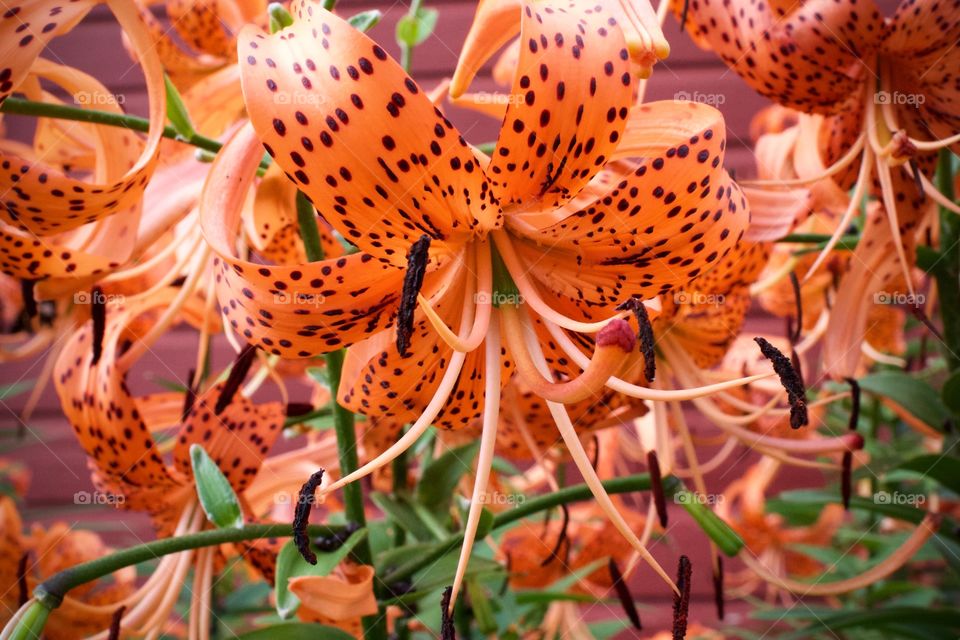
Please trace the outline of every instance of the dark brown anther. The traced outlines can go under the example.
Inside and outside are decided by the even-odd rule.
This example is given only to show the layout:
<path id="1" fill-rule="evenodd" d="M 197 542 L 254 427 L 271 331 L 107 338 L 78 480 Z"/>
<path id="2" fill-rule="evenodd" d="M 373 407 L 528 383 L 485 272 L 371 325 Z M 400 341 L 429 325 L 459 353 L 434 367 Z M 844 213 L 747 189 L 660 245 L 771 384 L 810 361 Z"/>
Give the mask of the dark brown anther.
<path id="1" fill-rule="evenodd" d="M 684 0 L 683 5 L 680 21 L 680 25 L 681 29 L 684 29 L 686 24 L 688 14 L 689 6 L 689 0 Z"/>
<path id="2" fill-rule="evenodd" d="M 561 549 L 566 545 L 566 550 L 569 551 L 568 534 L 568 528 L 570 520 L 570 515 L 569 510 L 566 504 L 560 504 L 563 516 L 562 526 L 555 545 L 549 556 L 542 561 L 540 566 L 545 567 L 555 560 L 560 558 Z"/>
<path id="3" fill-rule="evenodd" d="M 171 281 L 170 286 L 177 288 L 181 287 L 185 284 L 186 280 L 186 275 L 182 275 Z"/>
<path id="4" fill-rule="evenodd" d="M 674 594 L 673 626 L 673 640 L 683 640 L 686 636 L 690 597 L 692 566 L 689 559 L 686 555 L 681 555 L 678 564 L 678 572 L 676 585 L 680 591 L 679 595 Z"/>
<path id="5" fill-rule="evenodd" d="M 294 542 L 305 561 L 312 565 L 317 564 L 317 558 L 314 552 L 310 549 L 309 538 L 307 532 L 311 510 L 314 504 L 314 494 L 316 489 L 321 483 L 324 473 L 324 469 L 319 469 L 310 476 L 300 489 L 295 507 L 293 524 Z"/>
<path id="6" fill-rule="evenodd" d="M 348 522 L 343 529 L 331 534 L 327 536 L 319 536 L 313 540 L 313 545 L 320 550 L 326 552 L 337 551 L 350 537 L 354 533 L 361 527 L 355 522 Z"/>
<path id="7" fill-rule="evenodd" d="M 234 396 L 245 378 L 251 367 L 256 355 L 256 346 L 247 344 L 241 351 L 234 363 L 215 405 L 214 409 L 215 415 L 220 415 L 225 408 L 232 402 Z"/>
<path id="8" fill-rule="evenodd" d="M 288 417 L 295 417 L 309 414 L 314 411 L 313 405 L 309 403 L 294 402 L 286 404 L 285 415 Z"/>
<path id="9" fill-rule="evenodd" d="M 414 312 L 417 306 L 417 298 L 423 283 L 427 265 L 431 240 L 430 236 L 424 234 L 415 242 L 411 246 L 407 259 L 407 268 L 404 278 L 400 303 L 398 312 L 396 345 L 400 356 L 407 356 L 413 331 Z"/>
<path id="10" fill-rule="evenodd" d="M 600 445 L 598 436 L 595 433 L 592 439 L 593 447 L 593 456 L 591 460 L 591 465 L 595 472 L 597 471 L 599 462 L 600 450 Z"/>
<path id="11" fill-rule="evenodd" d="M 631 311 L 639 326 L 637 338 L 644 361 L 644 375 L 648 382 L 653 382 L 655 377 L 655 340 L 652 326 L 645 306 L 637 297 L 632 297 L 616 307 L 616 311 Z"/>
<path id="12" fill-rule="evenodd" d="M 184 395 L 184 401 L 181 413 L 181 422 L 186 421 L 187 417 L 191 412 L 196 400 L 196 388 L 194 384 L 195 370 L 191 368 L 188 373 L 186 387 Z"/>
<path id="13" fill-rule="evenodd" d="M 791 345 L 795 345 L 800 341 L 803 323 L 802 295 L 800 285 L 795 271 L 791 271 L 789 275 L 795 300 L 796 314 L 795 325 L 789 337 Z"/>
<path id="14" fill-rule="evenodd" d="M 34 291 L 35 281 L 33 280 L 24 279 L 20 281 L 21 287 L 21 292 L 24 308 L 24 312 L 30 319 L 36 316 L 38 312 L 38 308 Z"/>
<path id="15" fill-rule="evenodd" d="M 841 469 L 841 488 L 842 502 L 845 510 L 849 510 L 851 496 L 852 494 L 852 467 L 853 455 L 852 451 L 848 450 L 843 453 Z M 854 432 L 857 428 L 861 404 L 861 390 L 857 381 L 853 378 L 847 378 L 846 381 L 851 387 L 851 411 L 848 423 L 848 429 Z"/>
<path id="16" fill-rule="evenodd" d="M 17 580 L 19 591 L 18 603 L 21 608 L 29 599 L 29 588 L 27 578 L 27 573 L 30 555 L 30 552 L 26 552 L 21 555 L 18 563 L 17 574 Z"/>
<path id="17" fill-rule="evenodd" d="M 845 380 L 849 385 L 851 392 L 851 411 L 848 423 L 848 429 L 852 431 L 857 429 L 861 405 L 861 389 L 857 381 L 854 378 L 850 377 Z"/>
<path id="18" fill-rule="evenodd" d="M 725 612 L 725 604 L 723 587 L 724 581 L 724 572 L 723 557 L 718 555 L 716 568 L 714 570 L 713 578 L 715 605 L 718 619 L 723 621 Z"/>
<path id="19" fill-rule="evenodd" d="M 121 625 L 122 617 L 126 609 L 126 605 L 122 605 L 114 611 L 108 633 L 107 640 L 120 640 Z"/>
<path id="20" fill-rule="evenodd" d="M 105 333 L 106 315 L 106 300 L 100 286 L 94 286 L 91 292 L 91 313 L 93 329 L 93 357 L 92 364 L 96 365 L 99 361 L 102 354 L 103 342 Z"/>
<path id="21" fill-rule="evenodd" d="M 441 624 L 441 640 L 456 640 L 456 635 L 451 608 L 452 586 L 448 586 L 443 592 L 441 600 L 442 613 Z"/>
<path id="22" fill-rule="evenodd" d="M 651 493 L 653 498 L 659 521 L 662 527 L 667 528 L 668 518 L 665 495 L 662 482 L 662 476 L 657 455 L 655 450 L 650 450 L 647 454 L 647 462 L 651 485 Z"/>
<path id="23" fill-rule="evenodd" d="M 775 347 L 762 337 L 755 337 L 754 340 L 758 345 L 764 357 L 770 361 L 788 395 L 789 404 L 791 408 L 790 417 L 791 428 L 797 429 L 809 423 L 807 408 L 806 391 L 802 380 L 789 359 Z"/>
<path id="24" fill-rule="evenodd" d="M 633 598 L 614 558 L 608 559 L 608 570 L 614 588 L 626 615 L 636 630 L 641 630 L 642 626 L 640 617 L 635 605 Z"/>

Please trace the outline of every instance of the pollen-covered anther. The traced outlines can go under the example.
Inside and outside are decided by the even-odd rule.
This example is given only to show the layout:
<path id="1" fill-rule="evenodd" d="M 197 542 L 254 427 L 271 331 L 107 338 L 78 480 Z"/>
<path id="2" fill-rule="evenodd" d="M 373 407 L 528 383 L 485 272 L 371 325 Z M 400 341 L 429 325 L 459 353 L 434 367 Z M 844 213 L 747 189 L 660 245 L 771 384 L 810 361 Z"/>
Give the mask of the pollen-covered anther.
<path id="1" fill-rule="evenodd" d="M 681 593 L 674 595 L 673 622 L 672 635 L 674 640 L 683 640 L 686 636 L 689 608 L 692 570 L 692 566 L 689 559 L 686 555 L 680 555 L 678 566 L 677 585 Z"/>
<path id="2" fill-rule="evenodd" d="M 790 423 L 792 428 L 797 429 L 809 423 L 807 407 L 806 391 L 803 382 L 791 361 L 784 354 L 762 337 L 755 337 L 754 341 L 758 344 L 764 357 L 770 361 L 782 384 L 787 393 L 790 406 Z"/>
<path id="3" fill-rule="evenodd" d="M 889 143 L 880 151 L 880 158 L 886 158 L 888 164 L 892 166 L 899 166 L 909 161 L 917 155 L 918 150 L 907 134 L 904 130 L 900 130 L 894 133 Z"/>
<path id="4" fill-rule="evenodd" d="M 529 321 L 520 317 L 521 310 L 511 307 L 501 307 L 506 343 L 514 357 L 518 374 L 533 393 L 549 401 L 570 404 L 599 395 L 608 379 L 618 375 L 628 361 L 636 343 L 632 330 L 626 321 L 619 319 L 612 320 L 597 334 L 594 353 L 583 372 L 575 378 L 564 382 L 549 381 L 539 372 L 530 355 L 528 344 L 533 338 Z"/>
<path id="5" fill-rule="evenodd" d="M 631 311 L 639 326 L 637 337 L 640 344 L 640 350 L 644 358 L 644 376 L 648 382 L 653 382 L 655 378 L 656 363 L 655 356 L 655 342 L 652 325 L 646 308 L 638 298 L 633 297 L 615 307 L 619 311 Z"/>
<path id="6" fill-rule="evenodd" d="M 401 356 L 407 356 L 410 344 L 410 339 L 413 333 L 413 324 L 414 314 L 417 304 L 417 298 L 423 283 L 427 265 L 431 240 L 430 236 L 424 234 L 415 242 L 411 245 L 407 259 L 407 270 L 404 276 L 401 299 L 398 312 L 396 342 L 397 350 Z"/>
<path id="7" fill-rule="evenodd" d="M 298 550 L 305 561 L 312 565 L 317 564 L 317 557 L 310 547 L 310 542 L 307 533 L 310 513 L 315 502 L 314 495 L 317 487 L 321 484 L 324 473 L 324 469 L 319 469 L 310 476 L 300 489 L 294 511 L 293 530 L 293 539 Z"/>

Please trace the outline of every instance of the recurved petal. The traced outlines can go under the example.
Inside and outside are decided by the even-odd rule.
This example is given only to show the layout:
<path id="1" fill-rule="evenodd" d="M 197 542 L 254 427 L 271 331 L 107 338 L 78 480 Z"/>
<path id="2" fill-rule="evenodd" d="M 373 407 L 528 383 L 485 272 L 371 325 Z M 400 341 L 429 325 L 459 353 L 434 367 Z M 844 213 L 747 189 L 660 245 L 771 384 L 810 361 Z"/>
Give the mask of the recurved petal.
<path id="1" fill-rule="evenodd" d="M 33 63 L 52 39 L 70 31 L 101 0 L 79 0 L 75 2 L 64 2 L 60 0 L 18 0 L 3 3 L 0 19 L 0 100 L 0 104 L 19 86 L 27 76 Z"/>
<path id="2" fill-rule="evenodd" d="M 480 0 L 468 34 L 464 42 L 450 88 L 450 96 L 457 99 L 465 92 L 478 72 L 490 58 L 520 31 L 520 12 L 524 0 Z M 498 82 L 508 85 L 512 83 L 517 60 L 518 44 L 511 44 L 496 65 L 501 68 L 499 73 L 495 72 L 495 77 Z"/>
<path id="3" fill-rule="evenodd" d="M 279 402 L 256 403 L 238 393 L 219 415 L 215 413 L 215 407 L 224 389 L 224 383 L 219 383 L 197 398 L 194 405 L 181 427 L 174 451 L 174 461 L 179 471 L 187 477 L 192 477 L 192 467 L 189 449 L 194 444 L 200 444 L 217 464 L 235 490 L 240 493 L 255 479 L 263 461 L 282 429 L 285 417 L 284 407 Z"/>
<path id="4" fill-rule="evenodd" d="M 531 255 L 540 251 L 539 259 L 527 261 L 533 274 L 549 289 L 560 292 L 586 311 L 589 306 L 610 307 L 632 295 L 645 299 L 664 294 L 674 287 L 682 287 L 713 268 L 740 240 L 750 220 L 746 199 L 722 166 L 725 144 L 725 126 L 719 111 L 703 104 L 667 101 L 633 107 L 625 137 L 614 157 L 633 158 L 636 167 L 590 205 L 541 230 L 516 229 L 528 237 L 523 250 Z M 552 247 L 549 251 L 538 250 L 538 245 Z"/>
<path id="5" fill-rule="evenodd" d="M 544 210 L 561 205 L 577 194 L 604 165 L 614 151 L 624 128 L 632 98 L 632 77 L 629 71 L 629 56 L 622 31 L 614 16 L 599 4 L 589 10 L 579 3 L 568 6 L 547 2 L 527 2 L 521 12 L 520 54 L 501 131 L 487 172 L 502 207 L 526 210 Z"/>
<path id="6" fill-rule="evenodd" d="M 216 260 L 218 300 L 229 324 L 248 341 L 271 353 L 292 358 L 301 358 L 331 351 L 362 339 L 391 325 L 402 287 L 403 271 L 363 253 L 298 265 L 271 265 L 253 262 L 237 256 L 235 244 L 241 214 L 261 156 L 261 147 L 251 128 L 246 125 L 229 141 L 211 168 L 201 201 L 201 226 L 207 241 L 218 256 Z"/>
<path id="7" fill-rule="evenodd" d="M 425 94 L 376 43 L 315 3 L 304 0 L 293 4 L 294 25 L 269 36 L 250 26 L 241 33 L 239 46 L 244 94 L 251 121 L 266 149 L 331 224 L 359 248 L 397 266 L 404 266 L 409 246 L 425 233 L 432 238 L 431 255 L 454 251 L 475 229 L 497 226 L 500 214 L 482 170 L 462 137 Z"/>
<path id="8" fill-rule="evenodd" d="M 744 0 L 690 0 L 685 27 L 698 43 L 715 51 L 725 63 L 758 92 L 779 104 L 809 113 L 833 114 L 855 106 L 847 102 L 860 84 L 874 79 L 867 65 L 879 46 L 883 30 L 883 17 L 872 0 L 806 0 L 802 2 L 783 0 L 761 3 Z M 674 0 L 674 12 L 679 16 L 684 4 L 683 0 Z"/>

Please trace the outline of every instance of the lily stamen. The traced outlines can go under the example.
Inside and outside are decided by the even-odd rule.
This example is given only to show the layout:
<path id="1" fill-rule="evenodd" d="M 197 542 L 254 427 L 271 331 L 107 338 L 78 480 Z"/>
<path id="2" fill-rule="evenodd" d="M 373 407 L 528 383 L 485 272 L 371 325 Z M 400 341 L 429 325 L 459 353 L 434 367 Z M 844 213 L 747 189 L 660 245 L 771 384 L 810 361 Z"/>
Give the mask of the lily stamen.
<path id="1" fill-rule="evenodd" d="M 673 627 L 672 631 L 674 640 L 683 640 L 686 636 L 689 608 L 692 568 L 689 558 L 685 555 L 681 555 L 678 564 L 678 572 L 677 583 L 680 588 L 680 593 L 676 594 L 674 598 L 673 619 Z"/>
<path id="2" fill-rule="evenodd" d="M 407 258 L 407 269 L 403 279 L 402 292 L 397 318 L 396 345 L 401 356 L 407 356 L 410 344 L 410 339 L 413 332 L 414 312 L 417 304 L 417 300 L 425 276 L 431 239 L 429 235 L 424 234 L 415 242 L 410 247 Z"/>
<path id="3" fill-rule="evenodd" d="M 468 287 L 464 301 L 464 308 L 474 305 L 476 309 L 476 315 L 472 329 L 467 337 L 461 340 L 445 323 L 425 296 L 418 294 L 417 301 L 425 316 L 444 342 L 454 350 L 468 353 L 478 348 L 484 338 L 489 326 L 493 305 L 492 271 L 490 254 L 485 245 L 475 252 L 477 273 L 476 288 Z"/>
<path id="4" fill-rule="evenodd" d="M 92 339 L 93 351 L 92 365 L 98 364 L 102 354 L 106 323 L 106 301 L 102 289 L 98 286 L 94 286 L 91 292 L 91 314 L 93 329 L 93 335 Z"/>
<path id="5" fill-rule="evenodd" d="M 214 413 L 219 416 L 232 401 L 240 386 L 248 374 L 257 353 L 257 348 L 253 345 L 246 345 L 237 357 L 218 398 L 214 408 Z"/>
<path id="6" fill-rule="evenodd" d="M 787 393 L 791 408 L 790 419 L 791 428 L 797 429 L 809 423 L 806 404 L 806 392 L 804 384 L 792 362 L 777 349 L 762 337 L 755 337 L 754 341 L 759 345 L 761 352 L 771 363 Z"/>
<path id="7" fill-rule="evenodd" d="M 317 487 L 321 484 L 324 474 L 324 469 L 319 469 L 311 475 L 301 488 L 298 494 L 297 502 L 295 506 L 293 524 L 294 541 L 301 555 L 305 561 L 312 565 L 317 564 L 317 558 L 315 554 L 310 548 L 310 541 L 306 531 L 309 524 L 309 518 L 314 502 L 314 495 Z"/>
<path id="8" fill-rule="evenodd" d="M 637 337 L 644 360 L 644 376 L 648 382 L 653 382 L 655 378 L 655 340 L 652 325 L 645 305 L 637 298 L 631 298 L 615 308 L 619 311 L 632 311 L 639 327 Z"/>
<path id="9" fill-rule="evenodd" d="M 649 388 L 632 384 L 616 377 L 610 377 L 606 382 L 606 386 L 611 389 L 637 399 L 655 401 L 684 401 L 747 385 L 757 381 L 772 377 L 776 373 L 759 374 L 703 386 L 696 386 L 684 389 L 668 390 Z M 545 326 L 563 352 L 578 366 L 584 369 L 589 365 L 590 360 L 573 342 L 560 326 L 549 321 L 545 321 Z"/>

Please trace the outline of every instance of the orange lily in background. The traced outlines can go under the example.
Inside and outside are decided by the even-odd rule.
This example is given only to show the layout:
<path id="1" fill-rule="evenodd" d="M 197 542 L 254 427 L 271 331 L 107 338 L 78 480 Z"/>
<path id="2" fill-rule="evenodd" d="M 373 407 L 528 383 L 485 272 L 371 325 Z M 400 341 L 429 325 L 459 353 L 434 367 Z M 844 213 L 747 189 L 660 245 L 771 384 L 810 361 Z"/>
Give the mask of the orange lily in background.
<path id="1" fill-rule="evenodd" d="M 244 94 L 254 131 L 242 128 L 218 158 L 208 180 L 202 207 L 204 233 L 219 257 L 218 292 L 226 320 L 250 342 L 284 357 L 306 357 L 350 345 L 338 399 L 350 409 L 415 423 L 385 455 L 326 488 L 327 492 L 382 466 L 410 444 L 432 423 L 457 429 L 482 419 L 484 425 L 475 496 L 486 486 L 495 438 L 501 384 L 519 360 L 519 376 L 547 400 L 568 449 L 623 534 L 638 542 L 601 489 L 562 404 L 594 394 L 628 362 L 619 337 L 630 333 L 621 315 L 601 312 L 632 297 L 646 300 L 707 272 L 740 238 L 748 215 L 735 185 L 721 166 L 725 142 L 720 114 L 705 105 L 660 103 L 630 109 L 632 79 L 624 37 L 612 15 L 537 4 L 518 8 L 524 42 L 512 93 L 526 98 L 511 102 L 492 158 L 474 152 L 418 87 L 379 46 L 312 1 L 293 3 L 294 24 L 270 36 L 250 27 L 239 35 Z M 260 142 L 328 222 L 361 252 L 299 266 L 254 265 L 237 257 L 231 242 L 260 151 Z M 541 344 L 522 338 L 531 322 L 529 309 L 556 328 L 601 336 L 587 372 L 568 382 L 549 380 Z M 607 163 L 632 157 L 636 163 L 614 188 L 585 208 L 566 206 Z M 475 500 L 468 519 L 466 539 L 471 542 L 480 512 Z M 647 388 L 625 383 L 628 391 L 640 399 L 657 396 Z M 587 100 L 600 78 L 606 78 L 603 93 Z M 508 272 L 520 296 L 504 293 Z M 622 244 L 617 233 L 634 231 L 637 239 Z M 713 390 L 674 391 L 683 398 Z M 336 152 L 338 167 L 319 162 Z M 502 323 L 508 352 L 498 343 Z M 412 362 L 426 377 L 408 373 Z M 301 99 L 319 93 L 325 102 Z"/>
<path id="2" fill-rule="evenodd" d="M 836 4 L 827 8 L 816 2 L 801 2 L 784 11 L 744 2 L 724 4 L 690 0 L 685 26 L 698 43 L 717 52 L 727 65 L 756 90 L 781 105 L 816 117 L 819 162 L 826 168 L 817 175 L 798 171 L 799 180 L 769 181 L 772 188 L 798 186 L 833 180 L 843 189 L 853 184 L 853 193 L 820 260 L 828 254 L 860 209 L 862 197 L 878 182 L 877 194 L 882 205 L 869 212 L 849 269 L 841 281 L 825 341 L 825 369 L 838 378 L 854 375 L 872 306 L 863 300 L 884 295 L 915 296 L 912 273 L 915 239 L 931 223 L 937 204 L 960 214 L 960 209 L 937 190 L 928 177 L 937 151 L 960 143 L 960 118 L 954 106 L 959 96 L 950 76 L 960 60 L 955 44 L 960 34 L 960 20 L 947 5 L 931 0 L 901 3 L 892 17 L 885 20 L 873 2 Z M 809 145 L 810 136 L 797 136 L 795 146 Z M 789 157 L 795 145 L 782 145 L 779 153 Z M 680 14 L 682 3 L 676 2 L 673 9 Z M 748 9 L 750 20 L 738 19 Z M 859 157 L 860 169 L 850 172 Z M 892 290 L 899 284 L 907 291 Z"/>
<path id="3" fill-rule="evenodd" d="M 21 585 L 25 585 L 29 594 L 34 586 L 49 576 L 83 562 L 96 559 L 113 551 L 93 532 L 72 528 L 61 522 L 45 528 L 35 524 L 28 533 L 24 533 L 20 517 L 13 500 L 6 496 L 0 496 L 0 581 L 5 586 L 0 602 L 0 624 L 6 624 L 18 609 Z M 114 574 L 111 580 L 88 584 L 73 591 L 62 607 L 53 612 L 44 630 L 44 636 L 56 640 L 90 636 L 109 626 L 115 610 L 121 606 L 121 602 L 136 590 L 136 570 L 132 566 Z M 21 561 L 26 554 L 25 572 L 21 578 Z"/>

